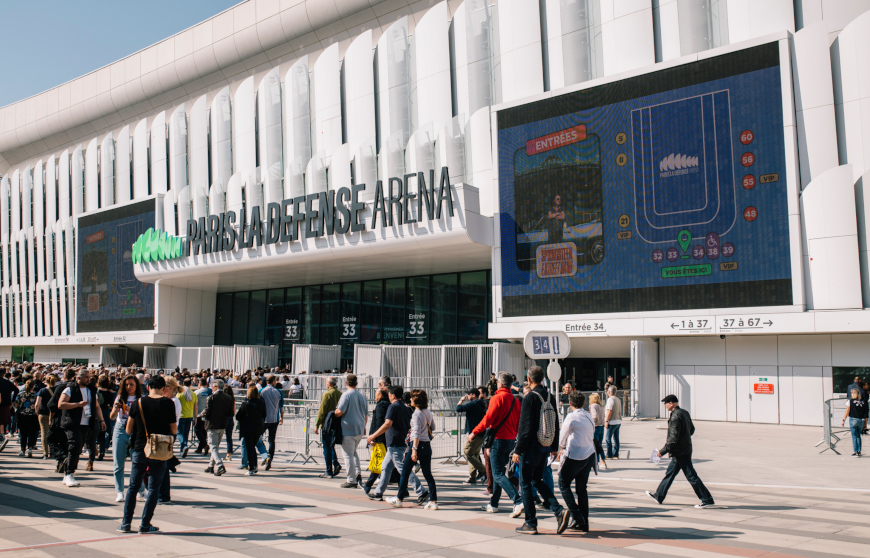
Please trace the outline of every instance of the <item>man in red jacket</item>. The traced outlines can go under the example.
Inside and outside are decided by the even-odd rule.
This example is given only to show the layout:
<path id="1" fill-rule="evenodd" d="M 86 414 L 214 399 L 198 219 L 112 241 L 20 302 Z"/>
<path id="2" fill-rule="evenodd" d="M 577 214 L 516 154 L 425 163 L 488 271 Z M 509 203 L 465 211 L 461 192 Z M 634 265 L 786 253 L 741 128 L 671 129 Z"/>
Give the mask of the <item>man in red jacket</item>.
<path id="1" fill-rule="evenodd" d="M 477 436 L 482 436 L 487 429 L 491 428 L 496 431 L 495 437 L 490 453 L 490 459 L 494 480 L 493 491 L 490 503 L 483 508 L 487 513 L 497 513 L 499 501 L 503 489 L 514 503 L 512 517 L 516 517 L 524 511 L 521 496 L 507 478 L 506 471 L 510 456 L 514 449 L 521 406 L 520 402 L 512 393 L 510 389 L 513 380 L 512 375 L 501 371 L 498 378 L 498 388 L 494 396 L 490 399 L 488 408 L 484 417 L 473 430 L 469 437 L 470 442 Z"/>

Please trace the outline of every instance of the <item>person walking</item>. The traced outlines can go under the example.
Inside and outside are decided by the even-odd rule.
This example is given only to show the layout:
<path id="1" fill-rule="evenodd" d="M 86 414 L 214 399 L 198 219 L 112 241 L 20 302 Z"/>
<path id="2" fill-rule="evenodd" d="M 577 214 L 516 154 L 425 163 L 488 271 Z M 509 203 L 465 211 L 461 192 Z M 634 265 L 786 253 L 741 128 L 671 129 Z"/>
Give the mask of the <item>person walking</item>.
<path id="1" fill-rule="evenodd" d="M 527 377 L 530 391 L 524 398 L 517 432 L 516 445 L 512 461 L 522 468 L 521 489 L 525 515 L 525 523 L 515 531 L 522 534 L 537 534 L 537 522 L 534 489 L 540 496 L 545 507 L 554 513 L 558 522 L 557 533 L 561 534 L 567 528 L 571 514 L 560 505 L 548 484 L 544 480 L 544 469 L 549 467 L 548 456 L 557 456 L 559 448 L 559 429 L 556 398 L 543 386 L 544 372 L 540 366 L 534 366 L 529 369 Z"/>
<path id="2" fill-rule="evenodd" d="M 264 432 L 264 420 L 266 416 L 266 406 L 260 395 L 256 385 L 251 385 L 247 391 L 247 397 L 236 414 L 236 419 L 239 424 L 239 433 L 247 450 L 248 460 L 248 476 L 252 476 L 258 472 L 258 461 L 256 457 L 256 444 Z"/>
<path id="3" fill-rule="evenodd" d="M 619 451 L 620 447 L 619 432 L 622 420 L 622 402 L 616 395 L 617 390 L 615 385 L 610 385 L 607 389 L 608 397 L 605 409 L 605 418 L 607 458 L 619 460 Z"/>
<path id="4" fill-rule="evenodd" d="M 867 403 L 862 397 L 861 391 L 856 387 L 851 389 L 850 395 L 843 419 L 842 424 L 844 427 L 848 418 L 853 446 L 853 457 L 861 457 L 862 453 L 862 441 L 861 437 L 866 425 L 868 417 L 868 407 Z"/>
<path id="5" fill-rule="evenodd" d="M 516 517 L 523 512 L 523 505 L 520 494 L 508 479 L 506 473 L 511 454 L 514 450 L 521 410 L 521 403 L 512 392 L 513 376 L 505 371 L 498 374 L 498 389 L 491 398 L 485 415 L 469 436 L 470 442 L 479 436 L 491 436 L 493 440 L 490 452 L 490 457 L 493 479 L 493 489 L 490 502 L 482 509 L 489 513 L 498 513 L 499 503 L 502 490 L 513 503 L 512 517 Z"/>
<path id="6" fill-rule="evenodd" d="M 11 437 L 11 430 L 10 426 L 13 418 L 12 407 L 13 401 L 18 394 L 20 390 L 13 382 L 6 378 L 6 367 L 0 367 L 0 452 L 4 449 Z"/>
<path id="7" fill-rule="evenodd" d="M 671 460 L 664 478 L 655 492 L 646 491 L 646 494 L 658 503 L 662 504 L 672 483 L 682 469 L 687 480 L 702 503 L 694 506 L 698 509 L 715 505 L 713 498 L 697 474 L 692 463 L 692 443 L 691 438 L 695 430 L 689 412 L 678 406 L 678 398 L 672 394 L 662 399 L 666 409 L 671 413 L 668 422 L 668 431 L 666 444 L 656 453 L 660 457 L 666 454 L 671 454 Z"/>
<path id="8" fill-rule="evenodd" d="M 112 386 L 107 375 L 103 374 L 98 377 L 98 396 L 100 400 L 100 404 L 103 417 L 107 419 L 107 426 L 106 430 L 102 430 L 98 433 L 97 444 L 99 453 L 96 459 L 100 461 L 104 460 L 106 450 L 113 434 L 114 422 L 111 418 L 112 407 L 117 395 Z"/>
<path id="9" fill-rule="evenodd" d="M 344 488 L 357 488 L 361 481 L 361 469 L 358 451 L 359 442 L 363 438 L 368 418 L 367 414 L 368 403 L 364 395 L 357 389 L 358 379 L 355 374 L 346 375 L 346 390 L 340 397 L 335 410 L 335 416 L 340 418 L 343 436 L 341 446 L 347 471 L 347 481 L 340 486 Z"/>
<path id="10" fill-rule="evenodd" d="M 20 392 L 14 403 L 16 413 L 19 432 L 19 441 L 21 450 L 18 456 L 31 458 L 35 448 L 39 430 L 39 422 L 37 416 L 38 405 L 37 404 L 37 394 L 35 390 L 35 380 L 30 379 L 25 382 L 24 391 Z"/>
<path id="11" fill-rule="evenodd" d="M 181 412 L 178 427 L 178 431 L 180 442 L 181 457 L 186 458 L 189 451 L 190 430 L 192 425 L 196 406 L 197 406 L 197 397 L 191 388 L 192 384 L 192 380 L 188 377 L 183 380 L 183 385 L 178 391 L 177 398 L 181 406 Z"/>
<path id="12" fill-rule="evenodd" d="M 268 433 L 268 458 L 261 463 L 267 471 L 270 470 L 274 456 L 276 443 L 276 439 L 278 426 L 283 424 L 284 412 L 284 401 L 282 392 L 276 386 L 278 377 L 271 373 L 266 379 L 266 385 L 260 392 L 260 396 L 266 406 L 265 428 Z"/>
<path id="13" fill-rule="evenodd" d="M 88 369 L 82 368 L 77 375 L 77 384 L 67 386 L 59 397 L 58 408 L 62 413 L 60 426 L 66 432 L 68 453 L 65 466 L 64 484 L 69 487 L 76 487 L 80 485 L 74 476 L 82 449 L 85 433 L 97 423 L 97 428 L 105 429 L 106 425 L 97 401 L 96 390 L 89 387 L 90 377 Z"/>
<path id="14" fill-rule="evenodd" d="M 456 407 L 456 413 L 465 413 L 465 435 L 470 435 L 486 414 L 486 405 L 478 399 L 479 388 L 470 388 L 467 392 L 459 401 Z M 475 437 L 467 439 L 462 450 L 468 464 L 469 478 L 462 484 L 469 485 L 477 484 L 478 478 L 487 479 L 486 468 L 480 458 L 481 451 L 483 444 L 483 437 Z"/>
<path id="15" fill-rule="evenodd" d="M 385 434 L 380 434 L 369 443 L 373 448 L 372 453 L 374 456 L 376 448 L 380 456 L 380 461 L 376 463 L 378 473 L 374 472 L 373 462 L 370 460 L 369 470 L 372 471 L 364 484 L 360 483 L 360 487 L 367 495 L 371 488 L 379 478 L 381 466 L 386 454 L 386 448 L 385 444 L 386 440 Z M 388 391 L 384 388 L 379 388 L 376 392 L 375 396 L 376 400 L 375 408 L 373 412 L 373 419 L 369 431 L 370 436 L 375 434 L 385 422 L 386 414 L 390 404 Z"/>
<path id="16" fill-rule="evenodd" d="M 226 438 L 227 446 L 226 461 L 231 461 L 233 453 L 233 432 L 235 429 L 235 423 L 234 419 L 235 411 L 235 394 L 232 386 L 228 383 L 223 387 L 223 392 L 231 398 L 233 402 L 233 411 L 227 420 L 225 431 L 224 433 Z"/>
<path id="17" fill-rule="evenodd" d="M 589 413 L 592 418 L 594 426 L 594 439 L 597 440 L 599 447 L 603 445 L 604 440 L 605 418 L 605 411 L 600 404 L 600 397 L 596 392 L 589 395 Z M 597 459 L 606 470 L 607 468 L 605 454 L 602 447 L 602 451 L 597 454 Z"/>
<path id="18" fill-rule="evenodd" d="M 130 374 L 123 379 L 109 416 L 116 423 L 112 436 L 114 482 L 116 493 L 116 502 L 124 502 L 125 463 L 127 458 L 128 448 L 132 449 L 130 436 L 125 429 L 129 416 L 130 409 L 142 395 L 142 388 L 136 375 Z M 143 488 L 139 497 L 140 501 L 145 501 Z"/>
<path id="19" fill-rule="evenodd" d="M 407 445 L 406 441 L 410 432 L 411 411 L 403 402 L 404 391 L 402 386 L 392 385 L 388 388 L 390 404 L 383 425 L 374 433 L 368 436 L 367 441 L 371 445 L 378 436 L 386 434 L 387 453 L 381 465 L 381 472 L 377 486 L 366 495 L 373 500 L 383 500 L 383 496 L 389 484 L 393 471 L 403 463 Z M 418 505 L 422 505 L 428 501 L 429 493 L 425 492 L 417 476 L 411 471 L 408 476 L 408 480 L 414 485 Z"/>
<path id="20" fill-rule="evenodd" d="M 335 377 L 329 377 L 327 380 L 327 391 L 322 395 L 314 430 L 315 434 L 321 433 L 322 448 L 325 462 L 326 472 L 319 477 L 324 478 L 333 478 L 339 474 L 341 470 L 334 447 L 335 441 L 332 433 L 323 428 L 328 414 L 336 409 L 342 393 L 337 388 L 337 381 Z"/>
<path id="21" fill-rule="evenodd" d="M 40 430 L 43 455 L 43 459 L 48 459 L 50 456 L 50 450 L 48 440 L 50 425 L 50 413 L 48 404 L 54 394 L 55 387 L 57 382 L 58 377 L 52 374 L 47 377 L 47 384 L 37 394 L 38 419 Z"/>
<path id="22" fill-rule="evenodd" d="M 208 446 L 211 450 L 209 464 L 205 471 L 219 477 L 224 474 L 226 470 L 220 457 L 219 451 L 221 440 L 225 433 L 228 422 L 232 424 L 232 418 L 235 412 L 235 404 L 233 396 L 227 394 L 224 389 L 223 380 L 215 379 L 212 384 L 212 393 L 206 401 L 205 408 L 202 414 L 198 419 L 203 422 L 208 435 Z M 232 446 L 228 445 L 229 455 L 232 451 Z"/>
<path id="23" fill-rule="evenodd" d="M 164 397 L 165 379 L 159 375 L 151 376 L 148 387 L 149 394 L 136 400 L 129 408 L 125 429 L 132 445 L 130 483 L 126 496 L 122 521 L 117 531 L 124 533 L 130 532 L 132 519 L 136 504 L 136 496 L 148 471 L 147 493 L 138 530 L 140 534 L 158 532 L 159 528 L 151 524 L 168 463 L 146 457 L 145 450 L 148 435 L 177 435 L 177 417 L 175 405 L 170 398 Z"/>
<path id="24" fill-rule="evenodd" d="M 195 409 L 194 424 L 194 430 L 198 443 L 195 453 L 204 454 L 209 454 L 208 434 L 204 424 L 204 420 L 201 416 L 206 407 L 207 399 L 213 394 L 213 390 L 209 387 L 210 383 L 208 378 L 202 377 L 199 381 L 199 389 L 195 391 L 197 402 Z"/>
<path id="25" fill-rule="evenodd" d="M 409 436 L 412 445 L 405 453 L 405 459 L 403 465 L 397 495 L 386 500 L 394 507 L 402 507 L 403 501 L 409 494 L 407 487 L 415 465 L 418 463 L 427 482 L 429 499 L 424 508 L 430 510 L 438 510 L 436 484 L 431 469 L 432 450 L 431 443 L 433 432 L 435 428 L 435 419 L 428 407 L 428 396 L 424 390 L 412 390 L 411 395 L 411 405 L 414 410 L 410 422 L 410 432 Z"/>
<path id="26" fill-rule="evenodd" d="M 594 438 L 595 426 L 591 414 L 583 409 L 586 397 L 579 391 L 571 391 L 568 395 L 571 412 L 566 414 L 561 430 L 559 441 L 560 452 L 559 479 L 560 491 L 573 519 L 573 523 L 568 528 L 572 530 L 587 532 L 589 527 L 589 506 L 587 484 L 590 471 L 594 468 L 596 461 Z M 575 483 L 576 501 L 571 490 L 571 483 Z"/>

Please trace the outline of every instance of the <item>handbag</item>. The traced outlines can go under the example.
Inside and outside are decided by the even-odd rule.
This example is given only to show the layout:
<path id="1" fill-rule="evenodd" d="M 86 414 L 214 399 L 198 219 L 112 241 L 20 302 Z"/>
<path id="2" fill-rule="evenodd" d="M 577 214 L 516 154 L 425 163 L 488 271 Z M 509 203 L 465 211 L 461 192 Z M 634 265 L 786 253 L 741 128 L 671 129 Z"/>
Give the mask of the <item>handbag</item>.
<path id="1" fill-rule="evenodd" d="M 497 428 L 487 428 L 484 435 L 483 447 L 490 450 L 495 440 L 495 437 L 511 414 L 514 406 L 516 402 L 516 398 L 512 396 L 512 401 L 508 412 Z"/>
<path id="2" fill-rule="evenodd" d="M 386 455 L 386 448 L 384 443 L 375 443 L 371 451 L 371 456 L 368 468 L 369 471 L 375 474 L 381 474 L 382 463 Z"/>
<path id="3" fill-rule="evenodd" d="M 158 461 L 166 461 L 174 457 L 173 448 L 175 438 L 171 435 L 166 435 L 156 434 L 152 435 L 148 433 L 146 421 L 141 403 L 141 398 L 139 398 L 138 404 L 142 421 L 146 436 L 146 443 L 144 449 L 146 458 Z"/>

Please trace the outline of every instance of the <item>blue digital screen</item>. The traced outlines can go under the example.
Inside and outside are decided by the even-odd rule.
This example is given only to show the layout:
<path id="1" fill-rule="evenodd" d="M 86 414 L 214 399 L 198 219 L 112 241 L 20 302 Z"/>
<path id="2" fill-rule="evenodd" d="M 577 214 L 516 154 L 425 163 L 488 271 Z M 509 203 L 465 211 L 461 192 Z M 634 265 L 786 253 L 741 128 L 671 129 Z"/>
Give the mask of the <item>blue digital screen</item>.
<path id="1" fill-rule="evenodd" d="M 153 330 L 155 310 L 154 285 L 140 282 L 135 278 L 132 257 L 132 247 L 140 235 L 155 225 L 155 200 L 151 199 L 80 217 L 77 235 L 77 333 Z"/>
<path id="2" fill-rule="evenodd" d="M 781 83 L 778 43 L 769 44 L 499 111 L 498 132 L 502 291 L 503 316 L 558 315 L 616 312 L 789 305 L 793 304 Z"/>

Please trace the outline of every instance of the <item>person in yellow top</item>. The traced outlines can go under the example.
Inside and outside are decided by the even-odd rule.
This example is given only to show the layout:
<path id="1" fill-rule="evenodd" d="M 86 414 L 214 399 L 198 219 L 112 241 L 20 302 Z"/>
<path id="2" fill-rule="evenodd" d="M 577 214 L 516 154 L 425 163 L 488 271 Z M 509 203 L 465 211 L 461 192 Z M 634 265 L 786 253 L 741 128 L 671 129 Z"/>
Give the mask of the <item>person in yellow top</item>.
<path id="1" fill-rule="evenodd" d="M 183 387 L 176 397 L 181 404 L 181 412 L 178 424 L 178 436 L 180 441 L 181 457 L 186 459 L 189 449 L 189 441 L 190 429 L 192 424 L 197 403 L 197 394 L 191 389 L 192 381 L 190 378 L 185 378 L 183 382 Z"/>

